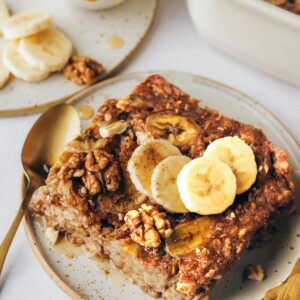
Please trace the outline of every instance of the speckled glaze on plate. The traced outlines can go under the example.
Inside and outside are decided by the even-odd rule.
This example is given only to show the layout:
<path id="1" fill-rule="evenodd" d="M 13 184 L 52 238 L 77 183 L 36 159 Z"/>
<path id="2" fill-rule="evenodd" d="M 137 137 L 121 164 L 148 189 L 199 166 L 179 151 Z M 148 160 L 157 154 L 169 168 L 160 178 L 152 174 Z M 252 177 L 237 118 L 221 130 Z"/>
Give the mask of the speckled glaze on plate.
<path id="1" fill-rule="evenodd" d="M 6 0 L 7 4 L 11 12 L 16 13 L 36 9 L 43 9 L 53 14 L 53 25 L 64 32 L 71 40 L 73 44 L 75 53 L 81 55 L 88 56 L 102 63 L 106 71 L 103 77 L 106 77 L 124 63 L 136 48 L 140 45 L 150 28 L 154 18 L 157 6 L 157 0 L 128 0 L 121 4 L 111 9 L 103 11 L 90 11 L 78 8 L 69 1 L 63 0 L 40 1 L 36 0 L 21 1 L 17 0 Z M 83 89 L 85 86 L 78 86 L 71 82 L 65 79 L 61 73 L 55 73 L 45 80 L 35 83 L 30 83 L 15 79 L 10 80 L 6 86 L 0 90 L 0 116 L 7 116 L 22 115 L 34 113 L 44 110 L 55 104 L 65 101 L 67 97 Z M 122 46 L 114 49 L 109 41 L 110 37 L 116 37 L 121 39 L 123 43 Z M 0 37 L 0 51 L 3 50 L 6 42 L 3 37 Z"/>
<path id="2" fill-rule="evenodd" d="M 260 300 L 267 290 L 278 285 L 286 279 L 296 261 L 300 256 L 300 218 L 295 214 L 284 220 L 278 231 L 274 236 L 271 243 L 262 248 L 246 251 L 236 263 L 234 268 L 220 281 L 211 294 L 211 300 L 229 299 L 234 300 Z M 33 221 L 30 214 L 26 214 L 25 227 L 28 239 L 36 256 L 51 278 L 67 293 L 75 299 L 82 297 L 89 299 L 100 299 L 119 300 L 124 299 L 139 300 L 143 299 L 148 300 L 153 299 L 145 294 L 137 287 L 122 277 L 119 271 L 113 269 L 106 263 L 102 263 L 99 270 L 94 262 L 84 256 L 80 256 L 70 259 L 48 246 L 39 227 Z M 296 195 L 298 195 L 296 200 L 298 212 L 300 208 L 300 150 L 295 140 L 279 121 L 262 106 L 242 93 L 220 83 L 198 76 L 184 73 L 172 72 L 163 72 L 162 75 L 195 98 L 201 99 L 200 105 L 215 108 L 226 116 L 231 117 L 239 121 L 251 124 L 263 130 L 274 145 L 281 146 L 288 151 L 291 163 L 295 170 Z M 84 104 L 92 107 L 95 111 L 108 97 L 124 97 L 143 79 L 154 72 L 118 76 L 98 84 L 93 93 L 74 106 L 79 110 Z M 250 264 L 261 264 L 266 272 L 266 278 L 263 282 L 243 281 L 243 270 Z M 87 125 L 90 120 L 84 120 L 83 126 Z"/>

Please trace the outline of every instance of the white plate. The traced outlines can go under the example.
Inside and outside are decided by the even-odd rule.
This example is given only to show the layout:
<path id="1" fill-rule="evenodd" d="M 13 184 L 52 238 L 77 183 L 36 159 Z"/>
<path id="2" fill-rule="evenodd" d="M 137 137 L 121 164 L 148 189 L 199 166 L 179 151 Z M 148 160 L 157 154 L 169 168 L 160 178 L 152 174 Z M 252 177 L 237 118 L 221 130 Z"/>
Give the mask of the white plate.
<path id="1" fill-rule="evenodd" d="M 43 9 L 53 14 L 53 25 L 63 31 L 71 40 L 73 44 L 75 52 L 80 55 L 88 56 L 102 63 L 106 71 L 105 77 L 122 64 L 137 47 L 141 42 L 151 26 L 155 13 L 157 5 L 157 0 L 128 0 L 118 6 L 108 10 L 102 11 L 88 11 L 77 7 L 67 0 L 53 0 L 49 1 L 29 0 L 25 1 L 15 0 L 6 0 L 8 6 L 11 12 L 16 13 L 36 9 Z M 15 79 L 11 80 L 4 88 L 0 90 L 0 116 L 19 115 L 33 113 L 40 111 L 51 106 L 55 100 L 57 101 L 77 92 L 83 88 L 65 79 L 62 74 L 54 73 L 46 80 L 36 83 L 29 83 Z M 123 41 L 123 46 L 117 49 L 111 49 L 107 39 L 113 36 L 120 37 Z M 0 50 L 2 51 L 5 45 L 4 37 L 0 37 Z"/>
<path id="2" fill-rule="evenodd" d="M 265 292 L 269 289 L 276 286 L 286 279 L 296 261 L 300 255 L 300 218 L 293 215 L 286 219 L 280 227 L 279 232 L 274 235 L 273 242 L 261 249 L 246 251 L 235 265 L 234 269 L 225 276 L 215 288 L 210 299 L 258 300 L 262 299 Z M 108 269 L 107 265 L 102 266 L 102 271 L 98 270 L 94 262 L 90 260 L 85 256 L 80 256 L 71 260 L 49 247 L 37 225 L 33 223 L 29 215 L 27 215 L 25 226 L 30 243 L 37 257 L 46 270 L 56 283 L 75 299 L 78 293 L 90 299 L 105 299 L 109 300 L 126 299 L 136 300 L 151 299 L 128 281 L 124 282 L 118 271 L 110 271 L 112 275 L 105 275 L 104 269 Z M 201 99 L 201 106 L 206 105 L 216 109 L 225 115 L 240 121 L 251 124 L 262 129 L 273 143 L 284 148 L 289 152 L 291 164 L 296 170 L 300 170 L 300 150 L 288 131 L 263 107 L 242 93 L 220 83 L 194 75 L 174 72 L 166 72 L 161 74 L 195 98 Z M 124 75 L 107 80 L 99 84 L 97 91 L 76 105 L 77 109 L 87 104 L 97 109 L 108 97 L 125 97 L 142 80 L 151 73 L 140 73 L 130 75 Z M 243 270 L 249 263 L 256 264 L 261 264 L 266 271 L 267 277 L 263 282 L 243 281 Z M 299 195 L 300 181 L 300 172 L 295 178 L 298 191 L 297 207 L 299 211 L 300 207 Z M 86 120 L 83 125 L 87 124 Z"/>

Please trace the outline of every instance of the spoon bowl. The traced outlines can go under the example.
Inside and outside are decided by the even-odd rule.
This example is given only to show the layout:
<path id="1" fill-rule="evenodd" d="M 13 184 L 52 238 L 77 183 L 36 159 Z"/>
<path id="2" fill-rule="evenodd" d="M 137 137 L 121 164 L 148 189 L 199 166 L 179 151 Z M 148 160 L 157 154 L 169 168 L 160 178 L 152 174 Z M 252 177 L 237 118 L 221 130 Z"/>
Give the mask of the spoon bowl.
<path id="1" fill-rule="evenodd" d="M 15 218 L 0 246 L 0 275 L 2 270 L 9 248 L 20 223 L 29 204 L 33 192 L 40 186 L 44 184 L 47 173 L 47 169 L 55 163 L 65 148 L 66 144 L 80 133 L 81 125 L 78 113 L 77 112 L 74 107 L 68 104 L 60 104 L 48 110 L 40 116 L 31 129 L 25 141 L 21 155 L 21 159 L 25 175 L 27 180 L 26 193 Z"/>

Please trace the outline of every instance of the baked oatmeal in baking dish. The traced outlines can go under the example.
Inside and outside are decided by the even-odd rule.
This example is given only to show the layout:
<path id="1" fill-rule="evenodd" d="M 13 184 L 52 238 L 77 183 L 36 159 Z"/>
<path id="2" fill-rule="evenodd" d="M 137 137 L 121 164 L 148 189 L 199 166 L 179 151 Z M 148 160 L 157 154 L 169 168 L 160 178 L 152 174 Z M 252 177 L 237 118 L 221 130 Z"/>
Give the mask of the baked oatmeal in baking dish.
<path id="1" fill-rule="evenodd" d="M 158 75 L 152 75 L 137 86 L 128 97 L 120 99 L 109 99 L 102 105 L 91 123 L 80 136 L 70 142 L 57 163 L 51 167 L 45 185 L 36 192 L 31 203 L 32 212 L 43 216 L 54 242 L 58 235 L 63 235 L 73 244 L 81 247 L 90 255 L 107 257 L 149 295 L 169 299 L 204 299 L 218 280 L 233 267 L 234 263 L 246 249 L 268 239 L 279 220 L 294 211 L 293 183 L 291 177 L 292 171 L 286 151 L 271 144 L 261 130 L 226 117 L 207 107 L 201 107 L 197 101 Z"/>

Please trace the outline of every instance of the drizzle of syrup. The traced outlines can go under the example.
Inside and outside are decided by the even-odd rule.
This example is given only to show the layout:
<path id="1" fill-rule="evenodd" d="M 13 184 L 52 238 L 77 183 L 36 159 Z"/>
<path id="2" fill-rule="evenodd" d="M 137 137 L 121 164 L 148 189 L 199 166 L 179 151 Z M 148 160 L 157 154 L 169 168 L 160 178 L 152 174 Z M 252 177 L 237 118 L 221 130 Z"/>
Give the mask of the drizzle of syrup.
<path id="1" fill-rule="evenodd" d="M 93 115 L 94 113 L 93 108 L 87 105 L 84 105 L 79 108 L 79 115 L 81 119 L 85 120 L 90 119 Z"/>
<path id="2" fill-rule="evenodd" d="M 117 49 L 121 48 L 124 44 L 124 43 L 123 39 L 118 36 L 114 35 L 113 35 L 109 37 L 107 41 L 108 41 L 109 47 L 112 49 Z"/>
<path id="3" fill-rule="evenodd" d="M 128 276 L 123 273 L 119 270 L 115 268 L 112 264 L 109 259 L 102 258 L 98 257 L 93 257 L 92 260 L 96 265 L 99 270 L 106 275 L 107 278 L 111 283 L 114 287 L 120 288 L 124 286 L 128 281 Z"/>
<path id="4" fill-rule="evenodd" d="M 121 288 L 125 286 L 128 281 L 128 277 L 119 270 L 114 267 L 108 258 L 103 258 L 96 256 L 98 257 L 92 257 L 91 259 L 96 265 L 100 272 L 104 273 L 106 277 L 114 287 Z M 68 241 L 65 237 L 61 237 L 55 245 L 51 245 L 52 249 L 65 256 L 71 259 L 85 254 L 81 247 L 77 247 Z M 44 232 L 45 226 L 44 217 L 36 215 L 34 218 L 34 223 L 38 224 L 38 225 Z"/>

